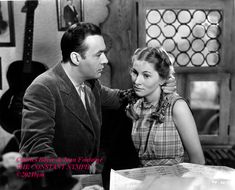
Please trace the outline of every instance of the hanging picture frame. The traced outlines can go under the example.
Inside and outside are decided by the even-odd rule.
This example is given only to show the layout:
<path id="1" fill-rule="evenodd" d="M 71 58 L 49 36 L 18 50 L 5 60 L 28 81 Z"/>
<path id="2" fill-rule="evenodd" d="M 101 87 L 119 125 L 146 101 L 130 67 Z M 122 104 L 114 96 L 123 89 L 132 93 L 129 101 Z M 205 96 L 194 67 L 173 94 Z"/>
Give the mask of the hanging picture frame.
<path id="1" fill-rule="evenodd" d="M 2 90 L 2 69 L 1 60 L 1 56 L 0 58 L 0 90 Z"/>
<path id="2" fill-rule="evenodd" d="M 15 46 L 15 36 L 14 25 L 13 8 L 13 1 L 0 1 L 0 47 L 6 47 Z"/>
<path id="3" fill-rule="evenodd" d="M 68 27 L 76 22 L 80 22 L 84 20 L 84 0 L 56 0 L 57 13 L 58 31 L 65 31 Z"/>

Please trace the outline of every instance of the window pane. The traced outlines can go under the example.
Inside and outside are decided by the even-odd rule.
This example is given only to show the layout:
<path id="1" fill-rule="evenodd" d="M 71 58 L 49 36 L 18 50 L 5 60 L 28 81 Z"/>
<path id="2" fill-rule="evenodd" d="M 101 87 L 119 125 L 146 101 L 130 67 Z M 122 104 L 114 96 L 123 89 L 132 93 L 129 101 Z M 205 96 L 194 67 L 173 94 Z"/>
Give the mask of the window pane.
<path id="1" fill-rule="evenodd" d="M 223 14 L 222 10 L 218 10 L 184 9 L 148 9 L 146 12 L 145 29 L 146 27 L 146 46 L 163 46 L 172 57 L 172 60 L 174 60 L 175 66 L 186 67 L 213 67 L 219 65 L 220 59 L 221 46 L 221 42 L 223 19 Z M 184 56 L 186 59 L 185 61 Z"/>
<path id="2" fill-rule="evenodd" d="M 219 86 L 218 82 L 212 81 L 194 81 L 190 82 L 190 104 L 198 129 L 199 134 L 218 134 L 219 126 L 220 103 L 219 100 Z"/>

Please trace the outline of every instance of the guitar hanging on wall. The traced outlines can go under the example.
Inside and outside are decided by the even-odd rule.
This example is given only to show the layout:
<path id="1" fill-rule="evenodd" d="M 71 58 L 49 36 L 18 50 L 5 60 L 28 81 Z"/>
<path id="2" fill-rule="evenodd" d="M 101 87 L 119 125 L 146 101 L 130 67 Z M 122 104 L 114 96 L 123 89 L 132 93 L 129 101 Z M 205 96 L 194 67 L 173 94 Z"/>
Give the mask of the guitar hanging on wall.
<path id="1" fill-rule="evenodd" d="M 32 61 L 33 38 L 34 18 L 34 12 L 38 4 L 38 0 L 29 0 L 25 2 L 23 9 L 22 7 L 22 12 L 26 13 L 26 19 L 24 39 L 23 60 L 19 60 L 12 63 L 10 65 L 7 72 L 7 80 L 9 85 L 9 89 L 2 95 L 0 102 L 0 123 L 4 129 L 11 133 L 21 128 L 21 120 L 22 114 L 21 114 L 23 106 L 23 97 L 26 89 L 36 77 L 47 70 L 47 67 L 43 64 L 36 61 Z"/>

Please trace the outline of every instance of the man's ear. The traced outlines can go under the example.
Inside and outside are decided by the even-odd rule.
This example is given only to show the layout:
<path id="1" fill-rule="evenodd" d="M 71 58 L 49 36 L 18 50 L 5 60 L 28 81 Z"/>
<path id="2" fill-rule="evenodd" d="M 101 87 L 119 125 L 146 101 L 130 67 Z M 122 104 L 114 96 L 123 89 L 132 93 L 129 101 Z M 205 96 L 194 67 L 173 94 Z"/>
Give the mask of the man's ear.
<path id="1" fill-rule="evenodd" d="M 80 54 L 76 52 L 71 52 L 70 56 L 72 63 L 78 66 L 81 60 L 82 59 Z"/>

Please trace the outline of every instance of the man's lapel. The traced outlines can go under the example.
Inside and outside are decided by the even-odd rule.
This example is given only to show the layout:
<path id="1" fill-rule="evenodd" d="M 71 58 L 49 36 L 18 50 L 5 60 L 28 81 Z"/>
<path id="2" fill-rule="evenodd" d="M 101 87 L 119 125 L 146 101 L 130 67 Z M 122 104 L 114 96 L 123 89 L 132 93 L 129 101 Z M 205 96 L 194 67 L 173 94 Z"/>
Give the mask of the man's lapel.
<path id="1" fill-rule="evenodd" d="M 85 127 L 86 127 L 93 133 L 94 133 L 91 121 L 86 110 L 85 109 L 80 97 L 79 96 L 74 86 L 68 77 L 60 64 L 55 67 L 55 72 L 60 78 L 59 84 L 61 93 L 63 93 L 63 99 L 65 103 L 65 107 L 76 117 L 83 123 Z"/>
<path id="2" fill-rule="evenodd" d="M 98 134 L 100 134 L 100 129 L 102 117 L 101 119 L 101 113 L 98 109 L 96 105 L 96 101 L 93 93 L 92 92 L 92 91 L 89 85 L 88 86 L 86 82 L 85 85 L 86 83 L 84 90 L 85 88 L 86 99 L 86 103 L 87 111 L 89 115 L 91 121 L 94 127 L 93 130 L 94 128 L 95 134 L 97 134 L 99 136 Z"/>
<path id="3" fill-rule="evenodd" d="M 91 129 L 93 128 L 90 120 L 86 110 L 85 109 L 83 104 L 75 89 L 75 93 L 74 90 L 72 90 L 70 94 L 68 94 L 67 98 L 66 105 L 65 105 L 67 109 L 71 111 L 77 118 L 83 122 L 83 124 L 87 126 Z"/>

